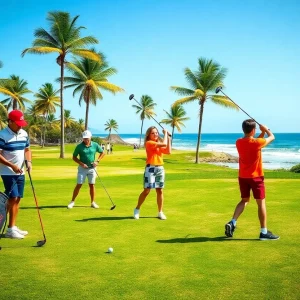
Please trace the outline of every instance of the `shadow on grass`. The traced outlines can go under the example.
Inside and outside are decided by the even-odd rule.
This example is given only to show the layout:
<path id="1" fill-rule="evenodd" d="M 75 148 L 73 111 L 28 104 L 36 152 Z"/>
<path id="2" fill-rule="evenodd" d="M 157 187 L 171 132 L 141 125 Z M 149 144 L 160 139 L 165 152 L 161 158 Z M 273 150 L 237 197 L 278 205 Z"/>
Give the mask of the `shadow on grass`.
<path id="1" fill-rule="evenodd" d="M 217 242 L 244 241 L 256 241 L 259 239 L 236 239 L 228 238 L 224 236 L 220 237 L 200 237 L 188 238 L 188 236 L 184 237 L 186 238 L 177 238 L 166 240 L 158 240 L 155 242 L 162 243 L 192 243 L 211 242 Z"/>
<path id="2" fill-rule="evenodd" d="M 96 218 L 88 218 L 79 220 L 75 220 L 76 222 L 80 222 L 95 221 L 105 221 L 112 220 L 110 221 L 121 220 L 132 219 L 132 217 L 98 217 Z"/>
<path id="3" fill-rule="evenodd" d="M 53 206 L 39 206 L 39 209 L 48 209 L 63 208 L 67 209 L 67 205 L 55 205 Z M 38 207 L 34 206 L 29 206 L 31 207 L 20 207 L 20 209 L 35 209 Z M 86 208 L 91 206 L 87 206 L 87 205 L 85 206 L 77 206 L 73 207 L 76 209 L 77 208 Z"/>
<path id="4" fill-rule="evenodd" d="M 127 216 L 123 217 L 105 217 L 89 218 L 79 220 L 75 220 L 76 222 L 80 222 L 95 221 L 110 221 L 125 220 L 130 219 L 134 221 L 133 217 L 131 216 Z M 156 217 L 140 217 L 140 219 L 143 219 L 152 218 L 156 219 Z"/>

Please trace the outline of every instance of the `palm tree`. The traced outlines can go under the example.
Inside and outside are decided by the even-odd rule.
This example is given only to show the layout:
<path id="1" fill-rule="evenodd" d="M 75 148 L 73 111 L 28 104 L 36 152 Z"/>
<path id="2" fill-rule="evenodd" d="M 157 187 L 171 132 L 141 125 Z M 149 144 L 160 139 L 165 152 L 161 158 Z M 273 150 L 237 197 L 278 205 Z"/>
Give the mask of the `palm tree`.
<path id="1" fill-rule="evenodd" d="M 197 101 L 200 107 L 199 112 L 199 120 L 198 135 L 196 153 L 196 158 L 195 163 L 198 163 L 199 159 L 199 150 L 201 138 L 202 120 L 203 119 L 204 105 L 209 99 L 216 104 L 221 105 L 228 108 L 238 109 L 236 105 L 232 103 L 229 99 L 224 96 L 215 94 L 215 90 L 219 86 L 224 86 L 223 81 L 226 75 L 227 70 L 223 68 L 216 62 L 212 60 L 208 60 L 204 58 L 199 58 L 198 61 L 199 66 L 197 71 L 193 72 L 188 68 L 185 68 L 184 72 L 187 80 L 190 85 L 190 88 L 181 87 L 175 86 L 171 86 L 171 90 L 175 91 L 178 94 L 185 97 L 178 100 L 174 102 L 173 106 L 180 104 L 184 104 L 192 102 Z M 207 94 L 212 91 L 214 94 Z"/>
<path id="2" fill-rule="evenodd" d="M 71 111 L 69 110 L 64 110 L 64 118 L 65 122 L 64 124 L 64 128 L 69 128 L 76 124 L 77 123 L 75 119 L 71 116 Z"/>
<path id="3" fill-rule="evenodd" d="M 85 124 L 84 119 L 81 119 L 81 117 L 78 121 L 78 123 L 82 131 L 82 133 L 85 129 Z"/>
<path id="4" fill-rule="evenodd" d="M 31 140 L 38 140 L 38 136 L 40 136 L 40 144 L 42 144 L 43 138 L 42 130 L 41 129 L 43 125 L 44 122 L 40 114 L 35 110 L 35 106 L 33 105 L 27 109 L 25 114 L 25 118 L 27 122 L 28 123 L 27 128 L 28 133 Z"/>
<path id="5" fill-rule="evenodd" d="M 14 109 L 19 109 L 23 111 L 25 111 L 25 103 L 31 103 L 31 101 L 23 96 L 23 95 L 28 93 L 32 93 L 27 87 L 28 84 L 26 80 L 20 79 L 20 77 L 15 75 L 11 75 L 9 79 L 3 81 L 3 83 L 2 88 L 8 91 L 9 91 L 9 97 L 1 101 L 1 102 L 5 107 L 6 105 L 7 110 L 11 109 L 16 110 Z M 4 90 L 1 91 L 6 94 L 8 94 L 2 91 Z"/>
<path id="6" fill-rule="evenodd" d="M 99 52 L 98 55 L 103 58 L 101 62 L 92 60 L 88 58 L 83 58 L 79 60 L 75 59 L 73 63 L 68 63 L 67 66 L 68 70 L 73 74 L 73 77 L 65 77 L 65 82 L 71 83 L 64 88 L 69 88 L 74 87 L 73 95 L 74 97 L 80 91 L 79 104 L 80 106 L 83 99 L 86 104 L 85 123 L 85 129 L 88 129 L 88 125 L 89 109 L 90 104 L 95 105 L 97 100 L 102 100 L 103 96 L 100 90 L 102 89 L 110 92 L 114 94 L 118 92 L 123 92 L 124 90 L 118 86 L 108 82 L 108 77 L 113 75 L 117 73 L 117 69 L 108 66 L 108 65 L 103 54 Z M 95 51 L 93 48 L 91 51 Z"/>
<path id="7" fill-rule="evenodd" d="M 106 132 L 108 130 L 109 131 L 108 140 L 110 142 L 111 131 L 113 130 L 117 132 L 118 126 L 117 122 L 113 119 L 110 119 L 103 125 L 106 126 L 105 129 Z"/>
<path id="8" fill-rule="evenodd" d="M 139 147 L 141 147 L 141 142 L 144 119 L 146 118 L 149 119 L 154 116 L 156 116 L 156 115 L 153 109 L 156 104 L 150 96 L 146 95 L 142 95 L 140 103 L 140 105 L 132 105 L 132 107 L 136 108 L 136 114 L 140 114 L 140 118 L 142 122 L 141 127 L 140 138 Z"/>
<path id="9" fill-rule="evenodd" d="M 97 54 L 85 48 L 86 46 L 92 44 L 97 44 L 98 40 L 91 36 L 81 37 L 80 33 L 84 27 L 80 26 L 76 26 L 76 22 L 79 17 L 79 15 L 72 19 L 67 12 L 56 11 L 48 13 L 47 19 L 50 23 L 50 31 L 40 28 L 36 29 L 34 34 L 36 38 L 33 43 L 31 48 L 26 48 L 22 53 L 22 57 L 27 53 L 39 54 L 58 53 L 56 61 L 60 68 L 60 88 L 61 110 L 61 133 L 60 158 L 64 158 L 64 103 L 63 99 L 64 75 L 64 68 L 66 61 L 66 56 L 70 53 L 76 56 L 85 57 L 99 61 L 102 59 Z"/>
<path id="10" fill-rule="evenodd" d="M 181 126 L 184 126 L 185 128 L 184 121 L 191 119 L 188 117 L 184 117 L 186 116 L 186 112 L 182 106 L 183 105 L 176 105 L 172 107 L 171 106 L 170 112 L 165 111 L 168 117 L 167 119 L 164 119 L 160 122 L 169 125 L 171 125 L 172 129 L 172 137 L 174 134 L 174 132 L 175 126 L 179 133 L 180 131 L 181 133 Z M 172 142 L 171 140 L 171 144 L 172 146 Z"/>
<path id="11" fill-rule="evenodd" d="M 57 95 L 59 91 L 60 90 L 55 90 L 52 84 L 50 83 L 45 83 L 39 90 L 39 92 L 35 94 L 34 95 L 36 99 L 35 103 L 34 108 L 37 114 L 41 114 L 42 115 L 44 120 L 43 129 L 43 138 L 42 147 L 44 146 L 46 137 L 47 123 L 47 118 L 50 114 L 54 114 L 56 111 L 56 107 L 60 107 L 60 99 Z"/>

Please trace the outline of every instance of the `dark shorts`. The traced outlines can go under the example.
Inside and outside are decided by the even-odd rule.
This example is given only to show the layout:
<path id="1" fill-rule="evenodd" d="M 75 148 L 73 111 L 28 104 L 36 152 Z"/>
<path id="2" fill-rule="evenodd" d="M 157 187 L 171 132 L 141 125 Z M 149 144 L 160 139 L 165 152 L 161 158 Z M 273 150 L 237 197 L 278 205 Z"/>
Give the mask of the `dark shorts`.
<path id="1" fill-rule="evenodd" d="M 10 197 L 8 198 L 14 198 L 16 197 L 23 198 L 24 189 L 25 183 L 25 175 L 1 175 L 5 189 L 5 193 Z"/>
<path id="2" fill-rule="evenodd" d="M 250 196 L 250 192 L 252 189 L 254 199 L 260 200 L 265 199 L 265 193 L 264 176 L 260 176 L 262 177 L 248 178 L 240 178 L 239 176 L 239 183 L 241 195 L 241 198 L 249 198 Z"/>

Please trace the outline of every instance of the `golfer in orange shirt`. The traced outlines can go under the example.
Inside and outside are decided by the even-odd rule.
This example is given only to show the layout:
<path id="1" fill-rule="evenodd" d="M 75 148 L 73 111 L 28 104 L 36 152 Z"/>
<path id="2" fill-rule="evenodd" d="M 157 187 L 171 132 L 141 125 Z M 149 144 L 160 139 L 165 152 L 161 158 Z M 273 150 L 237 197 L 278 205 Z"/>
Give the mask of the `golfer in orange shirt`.
<path id="1" fill-rule="evenodd" d="M 259 240 L 275 240 L 279 239 L 279 236 L 275 235 L 271 232 L 267 230 L 267 217 L 265 195 L 264 174 L 262 164 L 262 156 L 261 149 L 271 143 L 275 138 L 273 134 L 266 126 L 260 124 L 259 126 L 261 133 L 258 138 L 254 138 L 256 130 L 256 122 L 252 119 L 247 119 L 242 124 L 244 134 L 244 138 L 240 138 L 236 141 L 236 145 L 239 156 L 239 184 L 241 195 L 241 201 L 238 203 L 234 212 L 232 220 L 225 225 L 225 235 L 228 237 L 232 237 L 236 226 L 237 220 L 250 200 L 250 193 L 251 189 L 258 206 L 258 213 L 261 229 Z M 266 138 L 263 137 L 267 134 Z"/>
<path id="2" fill-rule="evenodd" d="M 146 165 L 144 175 L 144 189 L 140 195 L 138 199 L 138 203 L 134 211 L 134 219 L 139 219 L 140 209 L 141 206 L 150 192 L 151 190 L 155 188 L 157 196 L 158 218 L 162 220 L 166 220 L 167 219 L 163 212 L 163 204 L 164 200 L 163 191 L 165 179 L 165 173 L 163 165 L 163 154 L 171 154 L 171 139 L 167 130 L 163 129 L 164 138 L 159 137 L 159 133 L 156 127 L 152 126 L 146 132 L 144 144 L 146 150 L 147 156 Z"/>

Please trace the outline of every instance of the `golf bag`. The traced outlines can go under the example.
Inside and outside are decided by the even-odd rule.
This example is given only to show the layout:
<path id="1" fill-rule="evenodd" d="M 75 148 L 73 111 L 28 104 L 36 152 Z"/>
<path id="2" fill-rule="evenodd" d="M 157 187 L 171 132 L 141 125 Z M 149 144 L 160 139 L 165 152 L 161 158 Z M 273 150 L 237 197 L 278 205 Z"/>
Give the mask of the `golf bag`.
<path id="1" fill-rule="evenodd" d="M 1 192 L 0 193 L 0 232 L 2 232 L 2 227 L 5 226 L 7 214 L 7 202 L 9 198 L 5 193 Z"/>

